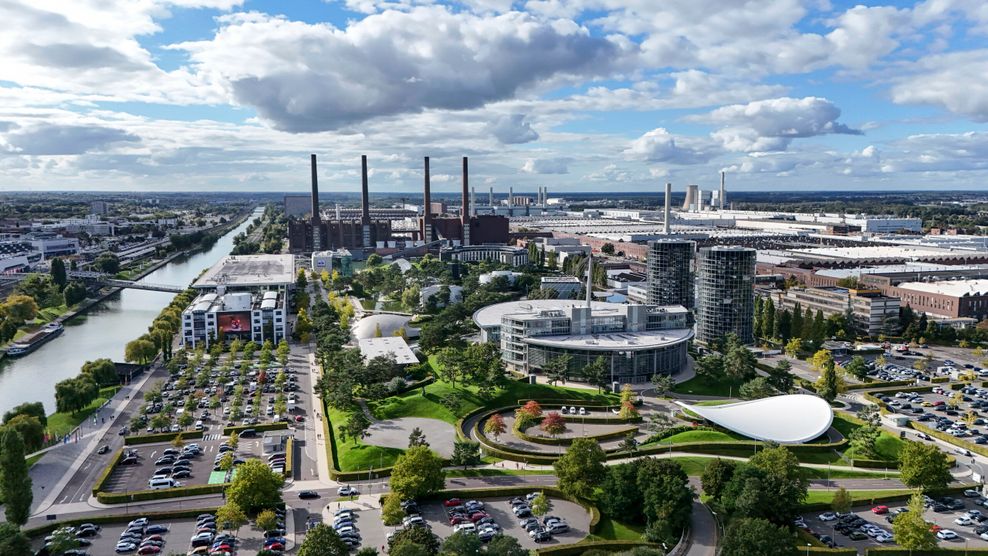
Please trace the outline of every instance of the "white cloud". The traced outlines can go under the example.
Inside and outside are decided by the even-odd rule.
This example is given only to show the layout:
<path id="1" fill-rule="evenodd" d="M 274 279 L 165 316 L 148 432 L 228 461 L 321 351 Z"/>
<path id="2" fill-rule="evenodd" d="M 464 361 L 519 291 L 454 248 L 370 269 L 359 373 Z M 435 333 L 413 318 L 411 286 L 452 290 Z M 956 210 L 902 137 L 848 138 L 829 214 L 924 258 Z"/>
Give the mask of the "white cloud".
<path id="1" fill-rule="evenodd" d="M 692 117 L 691 121 L 700 121 L 720 125 L 725 127 L 713 133 L 714 137 L 722 142 L 725 148 L 732 151 L 753 152 L 784 150 L 794 138 L 802 138 L 828 134 L 862 134 L 859 130 L 852 129 L 837 121 L 842 111 L 827 99 L 812 97 L 799 99 L 783 97 L 721 107 L 705 115 Z"/>
<path id="2" fill-rule="evenodd" d="M 510 115 L 500 116 L 488 124 L 487 129 L 488 133 L 492 134 L 500 142 L 504 144 L 516 144 L 525 143 L 537 140 L 540 135 L 531 127 L 531 123 L 527 121 L 524 114 L 512 114 Z"/>
<path id="3" fill-rule="evenodd" d="M 657 128 L 646 133 L 631 143 L 624 153 L 630 159 L 685 165 L 705 163 L 717 155 L 717 149 L 706 141 L 693 138 L 677 137 L 670 133 L 664 128 Z"/>
<path id="4" fill-rule="evenodd" d="M 988 49 L 963 52 L 956 52 L 925 57 L 910 66 L 917 71 L 895 81 L 891 89 L 891 97 L 894 102 L 900 104 L 931 104 L 941 106 L 952 112 L 979 122 L 988 122 L 988 82 L 984 77 L 988 72 Z"/>
<path id="5" fill-rule="evenodd" d="M 523 172 L 531 174 L 565 174 L 569 173 L 568 165 L 571 160 L 567 158 L 528 158 L 521 169 Z"/>

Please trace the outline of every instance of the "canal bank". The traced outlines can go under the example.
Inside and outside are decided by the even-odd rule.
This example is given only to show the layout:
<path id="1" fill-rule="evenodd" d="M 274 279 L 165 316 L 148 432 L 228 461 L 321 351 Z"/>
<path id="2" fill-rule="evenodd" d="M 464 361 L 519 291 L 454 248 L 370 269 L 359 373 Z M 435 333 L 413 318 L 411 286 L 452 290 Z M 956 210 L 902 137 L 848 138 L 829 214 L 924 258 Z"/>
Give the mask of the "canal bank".
<path id="1" fill-rule="evenodd" d="M 55 411 L 54 386 L 59 381 L 76 376 L 84 362 L 104 357 L 123 362 L 125 344 L 144 333 L 163 307 L 167 306 L 175 295 L 171 293 L 129 289 L 107 292 L 102 299 L 76 311 L 71 317 L 63 316 L 65 332 L 30 355 L 22 358 L 6 358 L 0 362 L 0 413 L 26 401 L 42 401 L 48 414 Z M 246 229 L 253 214 L 228 231 L 209 248 L 194 254 L 173 258 L 153 270 L 149 268 L 143 277 L 152 282 L 177 285 L 189 285 L 198 275 L 232 250 L 234 237 Z"/>

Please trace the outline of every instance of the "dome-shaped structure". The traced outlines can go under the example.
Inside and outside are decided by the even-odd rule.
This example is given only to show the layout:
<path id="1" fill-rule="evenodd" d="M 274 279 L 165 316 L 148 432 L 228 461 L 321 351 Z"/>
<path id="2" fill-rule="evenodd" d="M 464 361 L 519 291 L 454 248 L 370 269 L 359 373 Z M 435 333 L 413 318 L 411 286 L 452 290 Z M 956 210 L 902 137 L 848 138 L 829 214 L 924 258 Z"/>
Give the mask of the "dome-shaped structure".
<path id="1" fill-rule="evenodd" d="M 393 336 L 398 329 L 405 328 L 405 338 L 418 338 L 420 331 L 418 328 L 414 328 L 409 325 L 412 317 L 407 315 L 389 314 L 377 314 L 369 315 L 359 320 L 354 327 L 353 332 L 354 337 L 359 340 L 373 338 L 378 336 L 377 330 L 380 329 L 380 336 L 384 337 Z"/>
<path id="2" fill-rule="evenodd" d="M 756 440 L 776 442 L 782 444 L 798 444 L 810 441 L 822 435 L 830 428 L 833 418 L 833 411 L 827 401 L 817 396 L 804 394 L 776 396 L 754 400 L 715 406 L 692 405 L 681 402 L 676 403 L 692 412 L 726 429 Z"/>

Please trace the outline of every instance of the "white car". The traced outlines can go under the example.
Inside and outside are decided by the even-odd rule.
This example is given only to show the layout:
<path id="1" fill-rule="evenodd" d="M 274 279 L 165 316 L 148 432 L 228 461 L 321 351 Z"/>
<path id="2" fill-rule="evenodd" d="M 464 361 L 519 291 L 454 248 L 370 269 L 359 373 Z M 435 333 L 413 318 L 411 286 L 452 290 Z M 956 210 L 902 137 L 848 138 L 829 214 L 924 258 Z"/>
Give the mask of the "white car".
<path id="1" fill-rule="evenodd" d="M 832 521 L 837 519 L 836 513 L 832 512 L 826 512 L 819 515 L 818 519 L 825 522 Z"/>
<path id="2" fill-rule="evenodd" d="M 968 526 L 972 525 L 973 521 L 970 517 L 966 515 L 962 515 L 953 521 L 956 525 Z"/>
<path id="3" fill-rule="evenodd" d="M 476 533 L 476 528 L 475 523 L 465 522 L 459 524 L 454 527 L 454 532 Z"/>
<path id="4" fill-rule="evenodd" d="M 350 486 L 340 486 L 337 491 L 338 496 L 355 496 L 360 494 L 357 489 Z"/>
<path id="5" fill-rule="evenodd" d="M 880 543 L 887 543 L 892 542 L 895 538 L 891 535 L 886 533 L 876 536 L 874 540 Z"/>
<path id="6" fill-rule="evenodd" d="M 948 529 L 942 529 L 936 533 L 937 538 L 943 540 L 954 540 L 960 537 L 953 531 Z"/>

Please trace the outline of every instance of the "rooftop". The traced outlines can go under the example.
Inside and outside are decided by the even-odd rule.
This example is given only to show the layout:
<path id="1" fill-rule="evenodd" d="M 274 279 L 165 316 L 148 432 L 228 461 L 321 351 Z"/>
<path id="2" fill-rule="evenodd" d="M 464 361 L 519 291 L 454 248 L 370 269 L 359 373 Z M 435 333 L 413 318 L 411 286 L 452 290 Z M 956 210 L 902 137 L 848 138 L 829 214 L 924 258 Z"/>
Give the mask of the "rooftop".
<path id="1" fill-rule="evenodd" d="M 543 311 L 560 310 L 567 310 L 575 306 L 586 306 L 586 300 L 548 299 L 528 300 L 501 303 L 487 306 L 480 309 L 473 314 L 473 320 L 480 327 L 501 326 L 502 317 L 509 314 L 536 313 Z M 615 304 L 594 301 L 591 306 L 595 309 L 604 309 Z"/>
<path id="2" fill-rule="evenodd" d="M 831 426 L 833 419 L 833 411 L 825 400 L 814 395 L 796 394 L 777 396 L 717 406 L 704 406 L 675 402 L 681 406 L 722 427 L 755 440 L 769 441 L 784 444 L 801 444 L 812 440 L 824 434 Z"/>
<path id="3" fill-rule="evenodd" d="M 623 332 L 607 334 L 565 335 L 542 337 L 528 337 L 523 340 L 526 344 L 573 349 L 579 349 L 591 351 L 612 351 L 618 349 L 625 351 L 635 351 L 653 349 L 678 344 L 689 339 L 694 335 L 692 329 L 672 329 L 668 330 L 629 332 Z"/>
<path id="4" fill-rule="evenodd" d="M 207 271 L 192 285 L 196 288 L 215 288 L 219 286 L 242 287 L 269 286 L 288 286 L 295 282 L 294 255 L 275 255 L 261 254 L 255 255 L 228 256 L 223 258 Z"/>
<path id="5" fill-rule="evenodd" d="M 953 280 L 929 282 L 908 282 L 900 283 L 898 287 L 915 291 L 958 297 L 971 296 L 983 296 L 988 295 L 988 279 L 975 279 L 971 280 Z"/>
<path id="6" fill-rule="evenodd" d="M 358 340 L 358 345 L 362 356 L 366 359 L 371 359 L 381 356 L 393 356 L 398 364 L 403 365 L 418 363 L 418 359 L 403 338 L 399 336 L 367 338 Z"/>

